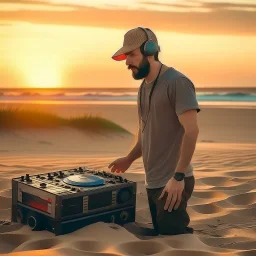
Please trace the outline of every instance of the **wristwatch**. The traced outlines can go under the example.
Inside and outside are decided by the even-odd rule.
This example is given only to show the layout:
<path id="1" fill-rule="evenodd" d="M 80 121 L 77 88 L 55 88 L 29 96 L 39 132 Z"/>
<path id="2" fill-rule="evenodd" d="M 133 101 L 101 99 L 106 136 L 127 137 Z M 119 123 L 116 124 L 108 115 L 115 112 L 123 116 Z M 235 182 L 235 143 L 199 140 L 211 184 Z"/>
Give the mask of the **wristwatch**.
<path id="1" fill-rule="evenodd" d="M 182 181 L 184 179 L 185 175 L 184 173 L 179 172 L 175 172 L 174 176 L 173 176 L 176 181 Z"/>

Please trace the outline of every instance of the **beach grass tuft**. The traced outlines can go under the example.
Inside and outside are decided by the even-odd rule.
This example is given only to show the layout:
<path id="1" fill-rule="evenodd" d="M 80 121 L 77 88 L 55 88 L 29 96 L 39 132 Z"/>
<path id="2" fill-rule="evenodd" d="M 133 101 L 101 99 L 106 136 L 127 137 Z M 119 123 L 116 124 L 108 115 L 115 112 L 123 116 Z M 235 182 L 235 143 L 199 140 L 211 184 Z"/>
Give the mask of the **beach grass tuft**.
<path id="1" fill-rule="evenodd" d="M 9 107 L 2 107 L 0 110 L 0 129 L 15 129 L 38 128 L 56 128 L 65 126 L 82 130 L 86 131 L 97 132 L 107 131 L 112 132 L 116 132 L 131 133 L 125 129 L 117 124 L 111 121 L 98 116 L 94 116 L 90 114 L 84 114 L 83 116 L 79 116 L 64 118 L 52 113 L 34 110 L 23 109 L 19 108 Z"/>

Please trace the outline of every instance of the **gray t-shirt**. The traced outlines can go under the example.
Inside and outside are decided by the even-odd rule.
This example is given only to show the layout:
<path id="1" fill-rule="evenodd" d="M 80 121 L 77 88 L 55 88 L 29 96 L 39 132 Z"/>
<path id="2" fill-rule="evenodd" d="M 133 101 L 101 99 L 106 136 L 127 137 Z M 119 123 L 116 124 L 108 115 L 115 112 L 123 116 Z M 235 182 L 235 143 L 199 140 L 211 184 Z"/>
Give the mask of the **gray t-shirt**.
<path id="1" fill-rule="evenodd" d="M 149 84 L 143 83 L 140 88 L 137 101 L 138 105 L 139 125 L 139 138 L 141 142 L 142 154 L 143 161 L 146 175 L 145 184 L 147 188 L 157 188 L 165 186 L 174 173 L 176 167 L 179 160 L 181 146 L 184 133 L 184 129 L 179 121 L 178 116 L 184 112 L 191 109 L 196 109 L 198 113 L 200 110 L 196 97 L 195 88 L 192 82 L 183 74 L 171 67 L 169 68 L 163 64 L 162 70 L 160 74 L 156 85 L 152 95 L 150 111 L 148 113 L 149 105 L 149 94 L 154 82 Z M 193 176 L 193 168 L 191 162 L 186 171 L 185 176 Z"/>

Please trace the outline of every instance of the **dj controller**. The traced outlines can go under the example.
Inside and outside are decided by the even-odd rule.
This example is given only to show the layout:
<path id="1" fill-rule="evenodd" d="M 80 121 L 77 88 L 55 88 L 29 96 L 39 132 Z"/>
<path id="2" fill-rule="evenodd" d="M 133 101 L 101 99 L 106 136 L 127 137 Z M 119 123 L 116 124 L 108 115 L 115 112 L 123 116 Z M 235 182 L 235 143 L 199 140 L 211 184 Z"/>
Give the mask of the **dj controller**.
<path id="1" fill-rule="evenodd" d="M 136 182 L 131 181 L 126 179 L 121 176 L 107 172 L 86 167 L 77 168 L 33 175 L 28 174 L 12 179 L 12 221 L 27 224 L 34 230 L 47 230 L 58 235 L 72 232 L 89 224 L 101 221 L 104 222 L 113 222 L 122 225 L 126 223 L 135 221 L 136 195 Z"/>

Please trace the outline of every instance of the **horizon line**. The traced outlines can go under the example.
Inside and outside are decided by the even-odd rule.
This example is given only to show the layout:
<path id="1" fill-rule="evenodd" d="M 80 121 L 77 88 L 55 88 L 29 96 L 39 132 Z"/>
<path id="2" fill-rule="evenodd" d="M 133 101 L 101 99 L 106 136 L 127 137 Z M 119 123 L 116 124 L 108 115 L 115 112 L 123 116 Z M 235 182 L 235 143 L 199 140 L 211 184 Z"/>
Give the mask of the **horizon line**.
<path id="1" fill-rule="evenodd" d="M 4 90 L 17 89 L 21 90 L 21 89 L 25 90 L 32 89 L 37 90 L 35 89 L 45 90 L 49 90 L 68 89 L 138 89 L 139 87 L 140 86 L 136 87 L 135 86 L 133 87 L 47 87 L 49 88 L 43 87 L 5 87 L 1 88 L 0 86 L 0 90 Z M 213 86 L 209 87 L 195 86 L 196 90 L 197 88 L 200 89 L 256 89 L 256 86 L 234 86 L 233 87 L 229 86 L 226 87 L 222 86 Z"/>

